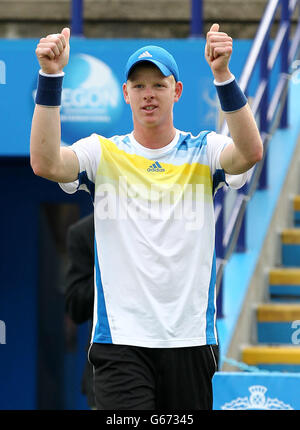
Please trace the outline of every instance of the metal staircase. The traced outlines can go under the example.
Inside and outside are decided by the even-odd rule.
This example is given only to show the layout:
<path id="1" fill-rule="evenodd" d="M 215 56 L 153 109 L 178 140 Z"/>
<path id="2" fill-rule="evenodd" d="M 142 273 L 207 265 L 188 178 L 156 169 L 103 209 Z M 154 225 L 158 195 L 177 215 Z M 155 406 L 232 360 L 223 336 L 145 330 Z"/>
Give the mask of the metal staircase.
<path id="1" fill-rule="evenodd" d="M 292 206 L 294 224 L 293 228 L 284 229 L 280 234 L 281 248 L 281 267 L 277 267 L 270 270 L 269 274 L 268 291 L 268 301 L 257 306 L 256 311 L 256 322 L 257 344 L 250 346 L 244 348 L 242 352 L 242 361 L 248 365 L 253 365 L 263 370 L 287 372 L 300 372 L 300 196 L 295 196 L 293 200 L 293 208 Z"/>

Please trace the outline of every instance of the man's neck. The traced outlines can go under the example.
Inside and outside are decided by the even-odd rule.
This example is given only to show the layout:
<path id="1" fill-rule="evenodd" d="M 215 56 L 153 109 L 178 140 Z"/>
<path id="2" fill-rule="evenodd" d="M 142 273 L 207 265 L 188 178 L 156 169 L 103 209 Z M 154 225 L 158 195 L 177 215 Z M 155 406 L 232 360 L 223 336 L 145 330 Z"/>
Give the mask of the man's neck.
<path id="1" fill-rule="evenodd" d="M 172 126 L 165 130 L 160 129 L 155 127 L 151 128 L 144 129 L 134 128 L 133 135 L 137 142 L 143 146 L 150 149 L 157 149 L 162 148 L 168 145 L 174 138 L 176 133 L 176 129 Z"/>

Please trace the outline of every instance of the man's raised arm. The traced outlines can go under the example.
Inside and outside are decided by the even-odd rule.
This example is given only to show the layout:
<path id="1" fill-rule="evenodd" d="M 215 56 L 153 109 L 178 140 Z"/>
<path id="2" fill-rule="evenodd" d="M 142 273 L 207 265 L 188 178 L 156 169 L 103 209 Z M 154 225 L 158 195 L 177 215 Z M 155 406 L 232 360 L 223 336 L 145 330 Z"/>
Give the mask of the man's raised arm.
<path id="1" fill-rule="evenodd" d="M 205 50 L 205 56 L 207 61 L 210 66 L 215 79 L 215 83 L 221 104 L 233 143 L 224 148 L 220 156 L 220 164 L 227 174 L 239 174 L 248 170 L 256 163 L 262 159 L 263 153 L 263 147 L 260 135 L 254 117 L 245 97 L 235 80 L 229 69 L 229 62 L 232 51 L 232 39 L 225 33 L 219 31 L 219 24 L 213 24 L 207 35 L 207 40 Z"/>
<path id="2" fill-rule="evenodd" d="M 79 163 L 76 154 L 70 149 L 65 147 L 61 147 L 61 133 L 60 110 L 61 93 L 63 76 L 63 68 L 68 64 L 70 45 L 69 47 L 70 29 L 64 28 L 60 34 L 51 35 L 41 39 L 35 51 L 41 68 L 39 75 L 39 80 L 36 98 L 36 103 L 32 123 L 30 145 L 30 160 L 33 171 L 37 175 L 58 182 L 72 182 L 78 178 L 79 168 Z"/>

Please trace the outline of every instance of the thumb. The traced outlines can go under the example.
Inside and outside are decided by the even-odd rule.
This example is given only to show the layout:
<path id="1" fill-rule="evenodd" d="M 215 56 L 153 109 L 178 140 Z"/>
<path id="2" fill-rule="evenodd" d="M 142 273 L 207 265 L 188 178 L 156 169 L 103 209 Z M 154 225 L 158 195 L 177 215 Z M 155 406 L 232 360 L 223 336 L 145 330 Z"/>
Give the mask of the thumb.
<path id="1" fill-rule="evenodd" d="M 219 24 L 215 23 L 211 26 L 211 27 L 209 31 L 212 32 L 218 32 L 219 30 Z"/>
<path id="2" fill-rule="evenodd" d="M 63 29 L 61 33 L 65 38 L 67 44 L 68 42 L 69 44 L 70 34 L 70 28 L 67 28 L 67 27 Z"/>

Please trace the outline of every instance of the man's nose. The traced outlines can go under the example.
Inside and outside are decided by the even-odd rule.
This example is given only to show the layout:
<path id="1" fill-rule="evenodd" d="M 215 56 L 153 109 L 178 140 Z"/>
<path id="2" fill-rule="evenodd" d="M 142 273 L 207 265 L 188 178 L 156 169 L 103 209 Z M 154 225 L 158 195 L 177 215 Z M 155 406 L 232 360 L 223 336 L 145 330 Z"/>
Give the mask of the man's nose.
<path id="1" fill-rule="evenodd" d="M 145 100 L 148 99 L 153 99 L 154 96 L 153 91 L 150 87 L 146 87 L 148 88 L 145 88 L 144 94 L 144 98 Z"/>

